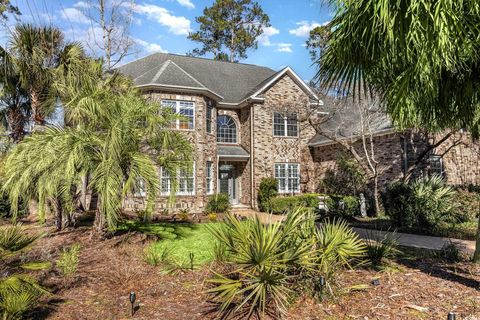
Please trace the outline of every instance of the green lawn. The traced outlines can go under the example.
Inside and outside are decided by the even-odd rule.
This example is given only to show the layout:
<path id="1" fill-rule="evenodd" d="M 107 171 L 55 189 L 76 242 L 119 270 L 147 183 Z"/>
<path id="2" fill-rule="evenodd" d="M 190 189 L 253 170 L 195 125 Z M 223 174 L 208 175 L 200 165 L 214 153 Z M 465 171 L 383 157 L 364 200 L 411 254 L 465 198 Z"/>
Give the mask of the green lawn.
<path id="1" fill-rule="evenodd" d="M 188 264 L 190 260 L 190 254 L 193 253 L 194 264 L 197 266 L 205 265 L 213 260 L 213 251 L 215 244 L 214 238 L 207 229 L 207 225 L 218 225 L 218 223 L 212 224 L 167 223 L 145 223 L 133 221 L 127 221 L 120 226 L 119 230 L 126 231 L 135 231 L 158 237 L 158 240 L 151 244 L 153 250 L 160 252 L 168 252 L 169 257 L 174 259 L 179 265 Z"/>

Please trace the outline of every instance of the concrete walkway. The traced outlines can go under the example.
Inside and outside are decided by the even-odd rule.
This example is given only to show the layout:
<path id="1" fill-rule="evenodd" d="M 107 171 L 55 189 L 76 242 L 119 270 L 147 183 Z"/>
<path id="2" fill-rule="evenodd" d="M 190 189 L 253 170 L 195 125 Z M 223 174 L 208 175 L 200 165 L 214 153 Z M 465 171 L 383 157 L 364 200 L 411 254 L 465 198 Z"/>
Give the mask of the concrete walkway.
<path id="1" fill-rule="evenodd" d="M 397 238 L 400 245 L 404 246 L 428 249 L 439 250 L 445 245 L 450 243 L 450 241 L 455 244 L 459 248 L 464 251 L 469 253 L 473 253 L 475 249 L 475 242 L 473 241 L 449 238 L 420 235 L 403 233 L 395 233 L 396 238 Z M 383 239 L 387 233 L 392 233 L 383 231 L 359 228 L 352 228 L 363 238 L 374 237 L 374 239 Z"/>
<path id="2" fill-rule="evenodd" d="M 463 251 L 469 253 L 473 253 L 475 249 L 475 242 L 473 241 L 457 239 L 411 234 L 403 233 L 396 233 L 396 237 L 398 240 L 399 245 L 403 246 L 427 249 L 440 250 L 446 244 L 452 242 L 456 245 Z M 285 217 L 281 215 L 277 215 L 259 212 L 248 208 L 234 208 L 232 211 L 233 214 L 250 218 L 258 216 L 263 223 L 270 223 L 280 221 L 282 221 Z M 353 228 L 355 232 L 357 232 L 361 238 L 366 238 L 373 237 L 376 239 L 383 239 L 387 233 L 392 233 L 390 232 L 369 229 L 357 228 Z"/>

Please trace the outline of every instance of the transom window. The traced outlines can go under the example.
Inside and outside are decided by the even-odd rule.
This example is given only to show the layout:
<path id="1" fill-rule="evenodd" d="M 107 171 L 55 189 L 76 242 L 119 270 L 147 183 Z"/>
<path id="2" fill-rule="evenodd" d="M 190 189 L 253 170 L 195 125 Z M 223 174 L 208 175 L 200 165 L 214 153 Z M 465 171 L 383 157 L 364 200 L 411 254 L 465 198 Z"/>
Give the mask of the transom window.
<path id="1" fill-rule="evenodd" d="M 182 168 L 178 169 L 176 173 L 176 177 L 178 185 L 178 189 L 177 190 L 176 195 L 194 195 L 195 175 L 195 169 L 194 164 L 191 169 Z M 161 195 L 167 195 L 171 194 L 173 186 L 173 181 L 172 181 L 170 173 L 162 167 L 161 170 Z"/>
<path id="2" fill-rule="evenodd" d="M 195 107 L 194 103 L 190 101 L 170 100 L 162 100 L 161 104 L 163 108 L 168 108 L 172 110 L 172 112 L 182 115 L 182 119 L 177 119 L 172 125 L 173 128 L 185 130 L 194 130 L 194 123 Z"/>
<path id="3" fill-rule="evenodd" d="M 298 122 L 296 113 L 284 113 L 274 112 L 274 120 L 273 118 L 274 126 L 274 136 L 285 137 L 298 137 Z"/>
<path id="4" fill-rule="evenodd" d="M 219 115 L 217 118 L 217 142 L 226 143 L 237 143 L 237 130 L 235 122 L 232 117 L 231 117 L 227 115 Z"/>
<path id="5" fill-rule="evenodd" d="M 444 173 L 443 168 L 443 159 L 441 156 L 437 155 L 431 155 L 429 158 L 429 174 L 432 175 L 437 175 L 443 177 Z"/>
<path id="6" fill-rule="evenodd" d="M 277 180 L 279 193 L 295 193 L 300 191 L 300 177 L 299 164 L 295 163 L 275 163 L 275 179 Z"/>

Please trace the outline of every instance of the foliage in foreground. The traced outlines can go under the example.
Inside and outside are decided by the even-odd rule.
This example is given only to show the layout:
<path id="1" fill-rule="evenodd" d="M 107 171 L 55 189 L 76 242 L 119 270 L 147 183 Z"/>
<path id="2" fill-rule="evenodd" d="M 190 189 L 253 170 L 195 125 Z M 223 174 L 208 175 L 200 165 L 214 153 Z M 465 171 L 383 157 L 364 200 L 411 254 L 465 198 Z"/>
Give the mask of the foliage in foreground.
<path id="1" fill-rule="evenodd" d="M 0 313 L 3 320 L 21 319 L 23 314 L 34 307 L 38 302 L 41 296 L 48 292 L 40 286 L 34 278 L 21 272 L 20 269 L 37 269 L 48 268 L 50 264 L 40 263 L 29 263 L 19 264 L 16 259 L 19 254 L 28 249 L 31 244 L 38 239 L 39 236 L 32 236 L 27 234 L 19 225 L 13 226 L 0 227 Z"/>
<path id="2" fill-rule="evenodd" d="M 373 267 L 377 267 L 382 265 L 385 261 L 385 259 L 393 258 L 400 251 L 397 249 L 398 245 L 398 240 L 395 233 L 387 233 L 382 237 L 376 237 L 373 232 L 370 232 L 367 237 L 364 241 L 366 246 L 366 256 L 369 261 Z"/>
<path id="3" fill-rule="evenodd" d="M 268 313 L 274 316 L 280 316 L 286 312 L 295 290 L 295 283 L 302 280 L 311 285 L 317 282 L 320 276 L 324 276 L 329 284 L 334 283 L 336 273 L 343 267 L 349 267 L 355 259 L 361 258 L 364 253 L 364 246 L 355 233 L 343 222 L 337 221 L 325 223 L 319 230 L 315 225 L 315 215 L 311 209 L 298 208 L 289 212 L 284 223 L 262 224 L 258 218 L 245 221 L 241 221 L 230 215 L 225 224 L 209 228 L 222 249 L 223 271 L 215 273 L 209 282 L 213 285 L 209 292 L 219 304 L 220 312 L 224 315 L 236 315 L 248 318 L 254 315 L 260 317 Z"/>

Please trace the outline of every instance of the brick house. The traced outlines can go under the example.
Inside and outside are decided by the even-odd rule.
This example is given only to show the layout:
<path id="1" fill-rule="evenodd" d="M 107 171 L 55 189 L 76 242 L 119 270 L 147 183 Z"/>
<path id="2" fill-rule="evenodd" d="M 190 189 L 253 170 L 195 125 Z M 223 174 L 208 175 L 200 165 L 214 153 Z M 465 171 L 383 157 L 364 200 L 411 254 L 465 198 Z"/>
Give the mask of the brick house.
<path id="1" fill-rule="evenodd" d="M 333 165 L 337 146 L 327 143 L 318 143 L 314 128 L 298 119 L 314 110 L 320 115 L 324 107 L 323 103 L 303 80 L 289 67 L 276 71 L 265 67 L 247 64 L 234 63 L 170 54 L 157 53 L 121 66 L 119 71 L 131 77 L 136 87 L 148 98 L 185 116 L 189 120 L 176 122 L 175 129 L 183 131 L 194 146 L 194 161 L 192 173 L 178 172 L 179 189 L 175 199 L 175 209 L 188 209 L 192 212 L 202 212 L 210 195 L 217 193 L 227 193 L 233 206 L 257 207 L 257 192 L 261 179 L 265 177 L 274 177 L 278 180 L 280 193 L 289 194 L 315 191 L 319 181 L 325 170 Z M 399 140 L 398 135 L 393 132 L 379 134 L 377 138 L 385 148 L 380 160 L 387 166 L 388 180 L 402 175 L 403 142 Z M 159 178 L 161 182 L 161 193 L 156 204 L 156 212 L 166 210 L 170 191 L 170 177 L 159 167 Z M 139 210 L 143 208 L 145 194 L 141 191 L 125 201 L 126 210 Z M 442 168 L 450 169 L 445 161 Z"/>

